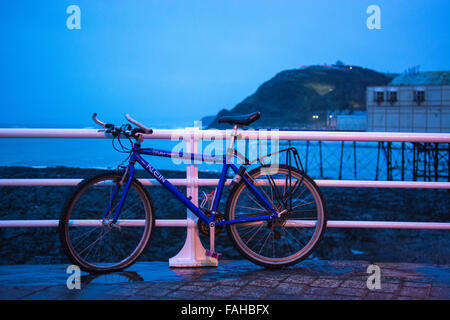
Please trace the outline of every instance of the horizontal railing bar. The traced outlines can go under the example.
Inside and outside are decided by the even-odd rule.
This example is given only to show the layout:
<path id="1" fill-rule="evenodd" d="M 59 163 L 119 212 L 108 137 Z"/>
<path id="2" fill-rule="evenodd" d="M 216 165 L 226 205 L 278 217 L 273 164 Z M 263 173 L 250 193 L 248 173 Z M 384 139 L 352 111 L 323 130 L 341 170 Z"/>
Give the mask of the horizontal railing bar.
<path id="1" fill-rule="evenodd" d="M 321 187 L 346 187 L 369 188 L 397 188 L 420 189 L 450 189 L 450 182 L 438 182 L 386 181 L 354 180 L 315 180 L 316 184 Z M 78 178 L 79 179 L 0 179 L 0 186 L 75 186 L 83 180 Z M 192 182 L 198 186 L 217 186 L 219 179 L 197 179 Z M 171 183 L 176 186 L 188 186 L 191 182 L 187 179 L 170 179 Z M 161 186 L 155 179 L 138 179 L 144 186 Z M 280 179 L 277 184 L 283 185 L 285 181 Z M 227 185 L 231 184 L 231 179 L 227 179 L 226 184 Z"/>
<path id="2" fill-rule="evenodd" d="M 408 181 L 381 181 L 359 180 L 315 180 L 316 184 L 321 187 L 346 187 L 369 188 L 395 188 L 418 189 L 450 189 L 450 182 L 428 182 L 414 181 L 416 182 Z"/>
<path id="3" fill-rule="evenodd" d="M 0 220 L 0 228 L 12 228 L 35 227 L 58 227 L 59 220 Z M 158 227 L 188 227 L 191 220 L 185 219 L 156 219 L 154 224 Z M 100 226 L 102 222 L 99 220 L 76 220 L 71 223 L 71 226 Z M 145 226 L 145 220 L 131 220 L 120 220 L 119 225 L 128 226 Z M 196 226 L 193 223 L 192 226 Z"/>
<path id="4" fill-rule="evenodd" d="M 360 228 L 383 229 L 413 229 L 436 230 L 450 230 L 450 223 L 438 222 L 405 222 L 369 221 L 327 221 L 327 228 Z M 36 227 L 58 227 L 59 221 L 57 220 L 0 220 L 0 228 L 13 228 Z M 158 227 L 189 227 L 189 220 L 185 219 L 157 219 L 154 224 Z M 100 220 L 72 220 L 70 226 L 77 227 L 100 226 L 103 222 Z M 315 221 L 309 220 L 289 220 L 285 223 L 287 227 L 315 227 Z M 142 226 L 145 224 L 145 220 L 119 220 L 119 225 L 132 227 L 135 226 Z M 192 223 L 191 227 L 195 227 L 195 223 Z M 256 222 L 253 224 L 264 223 L 262 222 Z"/>
<path id="5" fill-rule="evenodd" d="M 0 128 L 0 138 L 67 138 L 96 139 L 102 139 L 112 138 L 112 136 L 107 134 L 101 129 L 56 129 L 38 128 L 34 129 L 24 128 Z M 146 139 L 170 139 L 174 137 L 191 137 L 187 130 L 181 129 L 177 129 L 173 130 L 169 129 L 159 129 L 152 131 L 155 133 L 144 135 Z"/>
<path id="6" fill-rule="evenodd" d="M 289 131 L 267 130 L 245 130 L 240 132 L 240 138 L 253 139 L 301 140 L 320 141 L 363 141 L 408 142 L 431 142 L 450 143 L 450 134 L 444 133 L 414 133 L 392 132 L 352 132 L 330 131 Z M 38 129 L 16 128 L 0 128 L 0 138 L 111 138 L 111 136 L 105 134 L 102 130 L 92 129 L 50 129 L 42 128 Z M 180 138 L 211 139 L 229 139 L 232 130 L 217 130 L 155 129 L 152 134 L 148 134 L 144 135 L 146 139 L 176 139 Z"/>
<path id="7" fill-rule="evenodd" d="M 440 222 L 401 222 L 397 221 L 393 222 L 385 221 L 327 221 L 327 228 L 360 228 L 383 229 L 417 229 L 440 230 L 450 230 L 450 223 Z M 304 220 L 302 221 L 290 221 L 286 224 L 291 227 L 315 227 L 315 221 L 308 221 Z"/>
<path id="8" fill-rule="evenodd" d="M 74 179 L 43 179 L 0 179 L 0 186 L 75 186 L 79 184 L 83 179 L 78 178 Z M 156 180 L 152 179 L 138 179 L 143 185 L 150 186 L 161 186 Z M 170 179 L 171 183 L 176 186 L 185 186 L 189 183 L 187 179 Z"/>

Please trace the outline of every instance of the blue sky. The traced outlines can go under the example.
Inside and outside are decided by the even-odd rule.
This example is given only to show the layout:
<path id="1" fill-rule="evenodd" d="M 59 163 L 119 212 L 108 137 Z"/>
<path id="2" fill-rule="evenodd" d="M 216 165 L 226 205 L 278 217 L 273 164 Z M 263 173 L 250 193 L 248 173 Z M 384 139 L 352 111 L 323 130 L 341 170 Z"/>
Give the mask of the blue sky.
<path id="1" fill-rule="evenodd" d="M 54 1 L 14 1 L 4 2 L 0 11 L 1 70 L 0 77 L 1 86 L 0 95 L 2 114 L 0 125 L 56 127 L 76 127 L 93 125 L 89 118 L 95 110 L 106 121 L 123 123 L 123 114 L 127 112 L 150 126 L 160 127 L 188 125 L 206 115 L 216 114 L 222 108 L 231 108 L 255 91 L 259 85 L 280 71 L 312 64 L 333 63 L 339 59 L 349 64 L 362 66 L 384 72 L 401 72 L 410 66 L 420 65 L 423 71 L 450 70 L 450 22 L 448 18 L 450 0 L 393 0 L 387 1 L 369 0 L 298 0 L 258 1 L 254 0 L 150 1 Z M 81 8 L 81 30 L 68 30 L 66 26 L 66 8 L 74 3 Z M 366 27 L 367 7 L 373 3 L 381 8 L 381 30 L 370 30 Z"/>

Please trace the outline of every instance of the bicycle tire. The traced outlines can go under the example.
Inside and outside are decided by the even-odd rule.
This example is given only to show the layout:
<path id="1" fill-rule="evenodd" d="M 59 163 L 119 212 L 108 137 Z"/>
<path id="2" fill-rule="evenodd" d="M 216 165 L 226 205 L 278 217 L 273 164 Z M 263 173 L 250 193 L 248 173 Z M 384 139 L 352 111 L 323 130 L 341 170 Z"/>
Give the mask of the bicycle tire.
<path id="1" fill-rule="evenodd" d="M 104 193 L 104 191 L 99 191 L 102 182 L 109 181 L 117 184 L 122 178 L 122 174 L 115 172 L 107 172 L 84 180 L 77 187 L 77 188 L 67 200 L 62 210 L 59 222 L 58 229 L 61 245 L 64 252 L 72 263 L 79 266 L 83 271 L 92 272 L 105 272 L 120 271 L 132 265 L 142 254 L 150 242 L 155 223 L 153 204 L 149 195 L 140 182 L 134 178 L 131 183 L 128 195 L 118 221 L 120 228 L 111 228 L 111 226 L 103 225 L 90 228 L 96 228 L 102 232 L 98 245 L 108 236 L 111 244 L 113 243 L 111 239 L 116 236 L 128 241 L 139 238 L 136 246 L 129 254 L 125 253 L 125 257 L 117 261 L 105 262 L 99 261 L 97 262 L 89 261 L 81 256 L 80 252 L 75 247 L 73 242 L 74 238 L 71 238 L 71 231 L 78 227 L 72 227 L 69 222 L 71 218 L 75 219 L 87 215 L 88 210 L 96 210 L 95 215 L 90 212 L 89 217 L 93 216 L 99 219 L 105 214 L 106 209 L 101 210 L 103 205 L 102 200 L 97 199 L 100 192 Z M 125 214 L 137 216 L 137 212 L 142 210 L 134 209 L 131 213 L 123 211 L 131 209 L 124 207 L 136 194 L 139 198 L 144 212 L 144 224 L 141 236 L 135 230 L 142 227 L 122 227 L 120 224 L 121 219 L 126 218 Z M 109 253 L 112 261 L 114 251 L 118 248 L 125 252 L 122 246 L 126 248 L 127 244 L 122 241 L 115 241 L 114 243 L 118 247 L 111 247 Z M 82 235 L 80 242 L 91 237 L 91 235 L 95 235 L 95 231 L 89 231 Z M 79 205 L 82 209 L 78 215 L 77 209 Z M 103 231 L 103 228 L 108 228 L 109 232 Z M 139 202 L 135 202 L 131 208 L 133 208 Z M 118 234 L 115 229 L 119 230 L 120 234 Z M 93 191 L 90 195 L 88 191 Z M 118 195 L 116 199 L 121 198 Z"/>
<path id="2" fill-rule="evenodd" d="M 325 203 L 322 193 L 311 177 L 305 173 L 293 167 L 289 167 L 285 165 L 280 165 L 273 169 L 262 166 L 251 170 L 248 174 L 251 180 L 256 181 L 266 173 L 271 170 L 275 170 L 268 173 L 283 174 L 289 175 L 289 173 L 307 189 L 311 194 L 317 207 L 317 217 L 313 234 L 308 242 L 299 250 L 292 254 L 285 256 L 276 257 L 275 242 L 279 236 L 276 232 L 275 222 L 267 221 L 263 222 L 243 224 L 233 224 L 227 225 L 228 236 L 235 247 L 243 256 L 255 264 L 270 268 L 282 268 L 297 264 L 309 256 L 314 250 L 321 240 L 326 229 L 327 216 Z M 240 208 L 242 215 L 238 217 L 236 213 L 237 204 L 247 187 L 242 179 L 231 191 L 226 206 L 226 218 L 230 221 L 240 217 L 245 217 L 245 212 L 252 201 L 242 198 Z M 250 248 L 251 241 L 258 240 L 260 244 L 264 240 L 254 236 L 244 244 L 243 234 L 242 236 L 237 229 L 251 228 L 255 229 L 258 223 L 261 225 L 255 232 L 262 230 L 269 229 L 268 236 L 264 235 L 265 239 L 258 253 L 255 249 Z M 273 256 L 261 254 L 262 246 L 266 244 L 270 236 L 272 232 L 272 246 Z M 261 209 L 262 207 L 255 211 L 251 211 L 247 216 L 269 215 L 271 212 Z M 278 221 L 281 230 L 297 219 L 291 218 L 291 220 L 285 220 L 285 225 Z M 285 241 L 288 242 L 287 248 L 290 250 L 288 241 L 289 235 L 295 239 L 289 231 L 284 230 L 285 234 Z M 297 212 L 304 211 L 313 211 L 303 209 Z M 271 186 L 271 192 L 276 193 Z M 263 190 L 267 199 L 268 198 L 267 193 Z M 291 215 L 296 211 L 291 209 Z M 305 206 L 305 204 L 299 204 L 298 206 Z M 249 234 L 253 231 L 245 231 Z M 274 203 L 275 200 L 268 199 Z M 280 248 L 282 244 L 277 244 Z M 259 185 L 258 190 L 262 189 Z M 284 193 L 288 194 L 285 189 Z M 283 246 L 283 251 L 286 251 Z M 291 186 L 292 182 L 288 184 Z"/>

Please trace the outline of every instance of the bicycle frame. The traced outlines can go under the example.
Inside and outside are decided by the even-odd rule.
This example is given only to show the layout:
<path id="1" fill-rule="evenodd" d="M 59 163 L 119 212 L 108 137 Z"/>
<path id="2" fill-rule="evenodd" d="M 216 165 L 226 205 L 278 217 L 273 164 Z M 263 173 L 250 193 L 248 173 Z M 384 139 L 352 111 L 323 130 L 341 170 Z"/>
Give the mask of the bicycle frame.
<path id="1" fill-rule="evenodd" d="M 132 150 L 127 168 L 129 176 L 116 211 L 112 220 L 115 224 L 119 218 L 120 213 L 135 173 L 135 163 L 138 163 L 166 189 L 180 201 L 192 212 L 200 219 L 208 225 L 215 221 L 215 217 L 226 181 L 227 174 L 230 168 L 236 173 L 240 169 L 231 163 L 227 163 L 227 156 L 206 156 L 198 154 L 180 152 L 178 153 L 150 148 L 141 148 L 139 143 L 135 143 Z M 222 162 L 223 165 L 212 209 L 211 217 L 206 216 L 201 209 L 182 193 L 167 179 L 156 169 L 141 156 L 148 155 L 163 157 L 183 159 L 189 159 L 193 161 Z M 229 221 L 220 221 L 214 222 L 216 226 L 251 222 L 269 220 L 276 218 L 278 214 L 271 204 L 255 187 L 243 174 L 242 179 L 258 202 L 272 214 L 256 217 L 242 218 Z M 110 203 L 105 213 L 105 219 L 108 215 L 113 201 L 120 187 L 116 186 L 113 191 Z"/>

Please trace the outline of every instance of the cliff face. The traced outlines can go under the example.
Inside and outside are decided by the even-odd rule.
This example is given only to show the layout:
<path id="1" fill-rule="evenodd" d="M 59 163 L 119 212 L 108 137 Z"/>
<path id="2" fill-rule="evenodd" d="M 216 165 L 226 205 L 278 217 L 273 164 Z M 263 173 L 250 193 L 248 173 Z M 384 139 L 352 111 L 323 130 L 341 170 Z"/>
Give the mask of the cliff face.
<path id="1" fill-rule="evenodd" d="M 228 128 L 229 125 L 218 124 L 217 119 L 225 115 L 236 114 L 243 114 L 258 111 L 262 113 L 261 119 L 251 126 L 255 128 L 306 128 L 310 125 L 325 124 L 327 112 L 333 110 L 365 110 L 366 87 L 387 85 L 392 79 L 380 73 L 359 67 L 340 66 L 336 67 L 313 66 L 302 69 L 287 70 L 279 73 L 274 77 L 260 86 L 255 93 L 245 99 L 231 110 L 221 110 L 208 127 L 212 128 Z M 318 119 L 312 115 L 319 115 Z"/>

